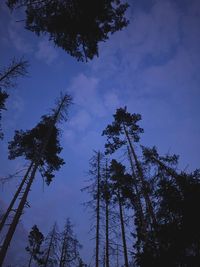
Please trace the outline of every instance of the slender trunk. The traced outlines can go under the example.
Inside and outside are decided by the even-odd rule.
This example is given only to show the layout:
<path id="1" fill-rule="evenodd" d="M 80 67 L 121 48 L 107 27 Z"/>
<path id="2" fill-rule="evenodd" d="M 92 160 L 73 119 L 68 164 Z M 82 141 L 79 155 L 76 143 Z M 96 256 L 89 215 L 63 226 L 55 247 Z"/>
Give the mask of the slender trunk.
<path id="1" fill-rule="evenodd" d="M 31 255 L 31 256 L 29 260 L 28 267 L 30 267 L 32 262 L 33 254 L 32 252 Z"/>
<path id="2" fill-rule="evenodd" d="M 125 265 L 123 266 L 127 267 L 129 266 L 128 262 L 128 258 L 127 247 L 126 243 L 125 228 L 124 224 L 123 211 L 121 198 L 119 190 L 118 191 L 118 201 L 119 205 L 120 219 L 121 227 L 122 239 L 123 243 L 124 257 L 124 261 Z"/>
<path id="3" fill-rule="evenodd" d="M 60 260 L 59 267 L 64 267 L 64 265 L 66 258 L 66 236 L 65 234 L 64 239 L 62 244 L 61 255 Z"/>
<path id="4" fill-rule="evenodd" d="M 28 181 L 26 188 L 20 202 L 15 215 L 8 231 L 2 246 L 0 253 L 0 266 L 2 266 L 7 252 L 7 250 L 10 244 L 10 242 L 12 238 L 17 226 L 27 200 L 27 197 L 34 179 L 36 171 L 37 171 L 38 165 L 35 164 L 32 171 L 30 178 Z"/>
<path id="5" fill-rule="evenodd" d="M 142 207 L 141 199 L 140 198 L 140 194 L 138 188 L 136 174 L 135 174 L 133 162 L 131 156 L 129 147 L 127 145 L 128 154 L 131 167 L 133 180 L 134 187 L 136 195 L 135 199 L 137 212 L 138 212 L 139 218 L 144 234 L 146 234 L 147 230 L 146 220 L 145 219 Z"/>
<path id="6" fill-rule="evenodd" d="M 108 189 L 108 181 L 107 166 L 107 161 L 106 164 L 106 194 L 107 192 L 105 201 L 106 207 L 106 252 L 105 250 L 106 258 L 106 267 L 109 267 L 109 204 Z"/>
<path id="7" fill-rule="evenodd" d="M 46 258 L 44 263 L 44 267 L 47 267 L 48 265 L 49 258 L 52 245 L 55 232 L 55 224 L 53 230 L 51 237 L 48 249 Z"/>
<path id="8" fill-rule="evenodd" d="M 96 267 L 99 267 L 99 232 L 100 216 L 100 152 L 98 152 L 97 159 L 97 165 L 98 163 L 97 170 L 97 201 L 96 206 L 97 204 L 96 211 Z"/>
<path id="9" fill-rule="evenodd" d="M 26 173 L 17 190 L 9 206 L 0 223 L 0 232 L 1 232 L 9 215 L 12 210 L 16 200 L 17 200 L 18 197 L 27 179 L 33 165 L 33 161 L 32 161 Z"/>
<path id="10" fill-rule="evenodd" d="M 147 193 L 146 181 L 145 181 L 142 169 L 138 160 L 135 152 L 131 141 L 127 129 L 126 131 L 126 127 L 124 125 L 124 130 L 128 143 L 136 165 L 140 180 L 141 180 L 142 190 L 146 204 L 150 217 L 151 217 L 154 228 L 155 229 L 157 225 L 157 221 L 155 216 L 153 208 L 148 192 Z"/>

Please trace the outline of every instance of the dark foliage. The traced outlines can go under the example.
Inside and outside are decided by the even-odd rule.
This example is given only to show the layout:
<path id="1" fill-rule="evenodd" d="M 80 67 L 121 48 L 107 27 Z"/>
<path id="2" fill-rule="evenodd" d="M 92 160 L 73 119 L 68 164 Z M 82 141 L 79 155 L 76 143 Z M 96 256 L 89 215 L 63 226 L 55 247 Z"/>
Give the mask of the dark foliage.
<path id="1" fill-rule="evenodd" d="M 105 41 L 109 38 L 109 34 L 120 30 L 128 24 L 128 21 L 125 17 L 125 12 L 129 4 L 124 3 L 120 0 L 72 0 L 48 0 L 44 1 L 34 0 L 7 0 L 8 7 L 12 10 L 19 7 L 25 7 L 26 16 L 25 21 L 27 29 L 39 35 L 44 34 L 48 34 L 50 39 L 59 47 L 63 49 L 78 60 L 85 61 L 92 58 L 96 55 L 98 55 L 98 43 L 101 41 Z"/>
<path id="2" fill-rule="evenodd" d="M 15 131 L 15 135 L 13 141 L 9 142 L 9 159 L 15 159 L 16 157 L 23 156 L 26 160 L 37 161 L 40 157 L 39 164 L 39 169 L 42 175 L 42 176 L 46 178 L 46 183 L 49 185 L 51 181 L 54 176 L 53 172 L 59 169 L 64 163 L 63 159 L 58 156 L 62 149 L 59 142 L 59 131 L 54 124 L 52 128 L 52 116 L 44 116 L 39 124 L 31 130 L 25 131 L 21 130 L 19 131 Z M 44 142 L 46 142 L 48 134 L 51 126 L 51 135 L 49 136 L 49 140 L 44 151 L 42 149 Z"/>
<path id="3" fill-rule="evenodd" d="M 102 135 L 106 135 L 107 137 L 107 142 L 105 145 L 106 150 L 106 154 L 111 154 L 115 152 L 118 149 L 127 143 L 126 134 L 126 130 L 131 139 L 132 138 L 134 142 L 138 142 L 140 138 L 139 134 L 143 132 L 143 129 L 139 127 L 137 123 L 141 120 L 141 115 L 139 114 L 132 114 L 128 112 L 126 106 L 125 108 L 121 108 L 117 109 L 115 114 L 113 115 L 114 119 L 114 121 L 109 125 L 106 128 L 103 132 Z"/>
<path id="4" fill-rule="evenodd" d="M 6 109 L 5 104 L 7 97 L 8 99 L 8 94 L 4 91 L 0 89 L 0 139 L 4 138 L 3 137 L 3 133 L 1 127 L 2 111 L 3 110 L 5 110 Z"/>
<path id="5" fill-rule="evenodd" d="M 42 241 L 43 243 L 44 238 L 43 234 L 40 232 L 37 226 L 38 225 L 34 225 L 31 230 L 28 237 L 29 242 L 29 246 L 26 247 L 26 251 L 30 254 L 29 267 L 31 264 L 32 260 L 35 260 L 36 262 L 40 262 L 41 255 L 43 254 L 40 249 L 41 249 Z"/>
<path id="6" fill-rule="evenodd" d="M 197 209 L 196 208 L 200 200 L 200 171 L 198 170 L 189 174 L 183 172 L 178 175 L 172 167 L 173 165 L 178 163 L 178 157 L 174 155 L 172 156 L 160 157 L 155 148 L 151 150 L 147 149 L 143 150 L 146 163 L 157 164 L 159 163 L 152 160 L 152 156 L 162 161 L 163 165 L 159 165 L 158 171 L 154 185 L 153 199 L 155 200 L 155 208 L 158 225 L 156 230 L 148 229 L 146 241 L 141 244 L 136 254 L 137 265 L 142 267 L 151 266 L 159 267 L 162 266 L 170 266 L 174 267 L 176 266 L 195 267 L 199 266 L 200 258 L 200 248 L 199 244 L 200 236 L 200 217 Z M 176 179 L 173 179 L 172 175 L 179 178 L 181 182 L 181 191 L 180 188 L 180 183 L 177 183 Z M 135 249 L 138 246 L 136 242 Z M 167 172 L 168 168 L 171 172 Z"/>
<path id="7" fill-rule="evenodd" d="M 16 85 L 16 80 L 19 76 L 23 76 L 27 74 L 27 72 L 28 62 L 22 59 L 19 60 L 13 59 L 10 64 L 10 65 L 0 70 L 0 139 L 3 139 L 3 133 L 1 127 L 2 111 L 5 110 L 6 110 L 6 105 L 5 107 L 6 100 L 9 96 L 8 92 L 6 92 L 6 89 L 13 87 Z"/>

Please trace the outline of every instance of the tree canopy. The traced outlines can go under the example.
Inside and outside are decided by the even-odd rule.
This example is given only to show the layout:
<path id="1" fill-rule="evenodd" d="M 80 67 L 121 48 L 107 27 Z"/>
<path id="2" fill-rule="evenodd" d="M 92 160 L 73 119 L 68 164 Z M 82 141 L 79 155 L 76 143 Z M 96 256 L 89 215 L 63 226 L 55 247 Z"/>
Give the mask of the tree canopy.
<path id="1" fill-rule="evenodd" d="M 128 7 L 128 3 L 124 3 L 120 0 L 100 0 L 52 0 L 41 1 L 35 0 L 7 0 L 8 7 L 12 10 L 19 7 L 24 7 L 26 15 L 25 22 L 25 27 L 29 30 L 36 33 L 38 35 L 44 35 L 48 34 L 50 40 L 52 40 L 56 46 L 60 47 L 72 56 L 81 61 L 86 61 L 93 58 L 95 55 L 98 56 L 98 43 L 101 41 L 105 41 L 109 38 L 109 34 L 112 34 L 120 30 L 128 25 L 128 21 L 125 16 L 125 12 Z"/>

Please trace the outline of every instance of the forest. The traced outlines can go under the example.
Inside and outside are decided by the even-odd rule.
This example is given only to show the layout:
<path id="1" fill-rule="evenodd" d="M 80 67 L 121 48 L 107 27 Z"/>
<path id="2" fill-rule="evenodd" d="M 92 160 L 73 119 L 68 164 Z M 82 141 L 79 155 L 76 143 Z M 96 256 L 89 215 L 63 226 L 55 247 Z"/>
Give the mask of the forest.
<path id="1" fill-rule="evenodd" d="M 135 267 L 200 267 L 200 218 L 197 207 L 200 200 L 200 175 L 198 150 L 199 146 L 199 80 L 195 64 L 199 64 L 197 52 L 198 31 L 194 30 L 193 39 L 184 32 L 186 27 L 190 33 L 200 25 L 200 6 L 197 0 L 193 0 L 191 6 L 181 4 L 177 1 L 167 0 L 150 4 L 145 0 L 135 2 L 119 0 L 45 0 L 7 0 L 0 4 L 0 15 L 4 21 L 12 20 L 8 26 L 0 28 L 2 39 L 2 60 L 0 68 L 0 127 L 1 163 L 0 184 L 2 188 L 0 198 L 0 267 Z M 10 45 L 5 33 L 11 38 L 16 30 L 13 42 L 18 50 L 13 57 L 9 49 Z M 173 30 L 178 32 L 175 42 L 166 47 L 166 40 L 173 38 Z M 185 48 L 180 59 L 178 52 L 187 43 L 189 48 Z M 182 58 L 190 58 L 190 64 L 182 64 Z M 182 37 L 181 41 L 177 41 L 181 34 L 192 41 L 188 42 Z M 33 52 L 33 44 L 38 45 L 39 52 Z M 48 89 L 56 85 L 66 89 Z M 24 44 L 28 39 L 32 46 Z M 183 87 L 184 93 L 175 87 Z M 20 31 L 25 39 L 20 39 Z M 192 25 L 192 30 L 185 25 Z M 172 65 L 176 58 L 177 65 Z M 30 89 L 22 89 L 30 85 Z M 181 155 L 175 154 L 177 149 Z M 154 27 L 150 30 L 151 22 Z M 171 92 L 167 83 L 172 87 Z"/>

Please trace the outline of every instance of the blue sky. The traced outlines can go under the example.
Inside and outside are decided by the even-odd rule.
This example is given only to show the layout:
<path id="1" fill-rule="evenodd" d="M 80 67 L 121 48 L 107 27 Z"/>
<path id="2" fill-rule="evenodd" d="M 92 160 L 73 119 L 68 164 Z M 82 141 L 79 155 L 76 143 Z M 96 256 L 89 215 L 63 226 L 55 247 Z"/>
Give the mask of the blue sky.
<path id="1" fill-rule="evenodd" d="M 131 22 L 126 29 L 115 34 L 107 42 L 100 45 L 99 57 L 88 63 L 78 62 L 56 47 L 44 37 L 38 37 L 22 28 L 24 23 L 15 21 L 23 18 L 23 13 L 9 13 L 6 6 L 0 3 L 0 50 L 1 66 L 6 66 L 13 57 L 19 58 L 23 56 L 30 64 L 28 77 L 19 79 L 17 88 L 9 89 L 10 97 L 7 104 L 8 111 L 3 114 L 4 141 L 0 143 L 1 149 L 0 159 L 2 176 L 13 172 L 24 164 L 23 158 L 12 162 L 7 160 L 7 143 L 12 137 L 15 129 L 30 129 L 38 122 L 41 116 L 49 111 L 60 91 L 67 91 L 72 95 L 74 104 L 70 109 L 68 123 L 61 125 L 62 133 L 63 157 L 67 163 L 56 176 L 51 185 L 42 192 L 42 181 L 39 174 L 31 192 L 30 199 L 31 209 L 27 209 L 22 220 L 25 227 L 29 230 L 33 224 L 37 224 L 45 232 L 57 220 L 61 228 L 66 217 L 70 216 L 75 225 L 75 230 L 85 248 L 82 254 L 88 259 L 90 254 L 89 230 L 88 215 L 84 213 L 84 208 L 80 205 L 87 197 L 79 190 L 84 186 L 84 182 L 87 178 L 88 160 L 92 155 L 93 149 L 103 149 L 104 140 L 100 134 L 107 124 L 112 121 L 112 115 L 117 107 L 126 105 L 130 112 L 141 113 L 143 119 L 141 124 L 145 131 L 140 141 L 147 146 L 156 145 L 161 153 L 170 152 L 180 154 L 180 167 L 190 170 L 200 167 L 200 125 L 199 121 L 200 109 L 199 101 L 200 97 L 200 77 L 199 73 L 200 65 L 200 4 L 198 0 L 183 1 L 179 0 L 154 0 L 150 1 L 140 0 L 130 1 L 131 6 L 127 14 Z M 5 186 L 0 198 L 7 204 L 17 185 L 14 181 Z"/>

